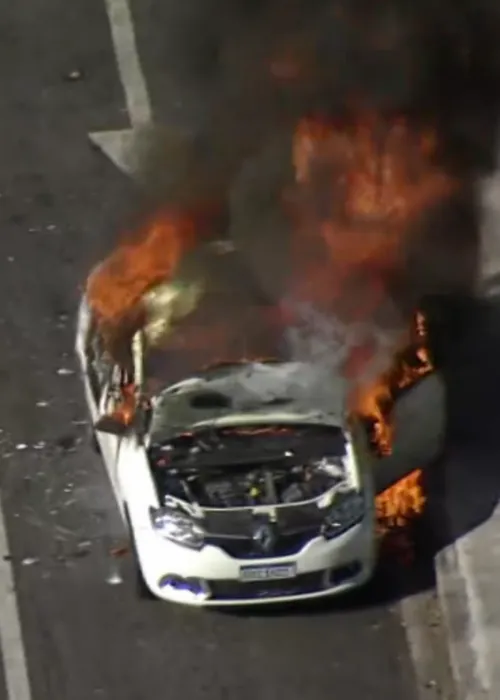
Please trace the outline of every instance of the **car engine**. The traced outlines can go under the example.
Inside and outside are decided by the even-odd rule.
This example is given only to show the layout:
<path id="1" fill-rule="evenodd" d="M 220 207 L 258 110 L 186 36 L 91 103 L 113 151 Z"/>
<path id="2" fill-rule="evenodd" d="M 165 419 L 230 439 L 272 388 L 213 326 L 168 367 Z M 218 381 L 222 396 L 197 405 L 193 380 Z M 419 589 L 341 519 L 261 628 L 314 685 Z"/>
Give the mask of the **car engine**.
<path id="1" fill-rule="evenodd" d="M 182 434 L 168 441 L 150 446 L 149 457 L 160 500 L 164 502 L 171 498 L 198 505 L 203 508 L 238 508 L 292 504 L 316 499 L 346 479 L 345 454 L 345 437 L 339 427 L 299 427 L 271 426 L 262 428 L 246 428 L 224 429 Z"/>
<path id="2" fill-rule="evenodd" d="M 281 468 L 263 465 L 252 469 L 240 475 L 215 477 L 210 479 L 197 478 L 190 480 L 189 487 L 197 503 L 202 507 L 223 508 L 249 507 L 263 505 L 290 504 L 317 498 L 337 484 L 342 478 L 343 473 L 341 465 L 324 460 L 316 463 Z"/>
<path id="3" fill-rule="evenodd" d="M 170 497 L 198 504 L 201 508 L 236 508 L 297 503 L 317 498 L 340 483 L 345 479 L 345 469 L 341 458 L 333 457 L 326 457 L 318 460 L 312 460 L 305 464 L 278 463 L 247 465 L 243 468 L 237 465 L 231 468 L 201 470 L 196 473 L 165 465 L 158 466 L 153 470 L 162 501 Z"/>

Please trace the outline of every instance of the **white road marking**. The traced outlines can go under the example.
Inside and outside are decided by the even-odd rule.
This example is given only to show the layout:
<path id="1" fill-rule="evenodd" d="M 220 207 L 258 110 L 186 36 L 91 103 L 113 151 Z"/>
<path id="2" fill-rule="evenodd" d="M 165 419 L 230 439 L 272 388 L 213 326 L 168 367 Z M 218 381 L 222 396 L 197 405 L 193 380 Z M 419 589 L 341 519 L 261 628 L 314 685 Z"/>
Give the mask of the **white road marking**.
<path id="1" fill-rule="evenodd" d="M 132 126 L 138 126 L 152 122 L 152 110 L 145 77 L 142 69 L 138 52 L 132 16 L 128 0 L 105 0 L 106 8 L 110 25 L 113 44 L 119 72 L 125 95 L 129 116 Z"/>
<path id="2" fill-rule="evenodd" d="M 12 567 L 11 562 L 3 558 L 8 555 L 9 550 L 4 516 L 0 505 L 0 643 L 3 659 L 5 680 L 8 700 L 31 700 L 32 696 L 28 674 L 27 664 L 23 641 Z"/>
<path id="3" fill-rule="evenodd" d="M 138 53 L 133 21 L 128 0 L 105 0 L 105 4 L 120 78 L 124 92 L 131 127 L 125 129 L 91 132 L 88 138 L 122 171 L 135 179 L 140 171 L 140 163 L 139 158 L 141 147 L 148 143 L 154 142 L 157 137 L 153 119 L 153 112 L 145 78 Z"/>

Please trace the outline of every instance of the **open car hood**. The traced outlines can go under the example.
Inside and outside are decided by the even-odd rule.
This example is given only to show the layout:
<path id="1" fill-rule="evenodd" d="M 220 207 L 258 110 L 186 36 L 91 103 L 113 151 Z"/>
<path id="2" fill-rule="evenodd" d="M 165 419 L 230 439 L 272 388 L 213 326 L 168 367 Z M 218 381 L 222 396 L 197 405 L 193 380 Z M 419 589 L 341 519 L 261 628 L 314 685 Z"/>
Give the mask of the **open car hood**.
<path id="1" fill-rule="evenodd" d="M 345 426 L 344 397 L 344 385 L 333 377 L 327 378 L 313 366 L 297 362 L 282 362 L 269 365 L 254 363 L 225 367 L 197 375 L 166 389 L 153 399 L 153 411 L 150 433 L 153 440 L 163 440 L 181 432 L 211 426 L 221 426 L 267 423 L 309 423 L 330 425 L 341 427 Z"/>

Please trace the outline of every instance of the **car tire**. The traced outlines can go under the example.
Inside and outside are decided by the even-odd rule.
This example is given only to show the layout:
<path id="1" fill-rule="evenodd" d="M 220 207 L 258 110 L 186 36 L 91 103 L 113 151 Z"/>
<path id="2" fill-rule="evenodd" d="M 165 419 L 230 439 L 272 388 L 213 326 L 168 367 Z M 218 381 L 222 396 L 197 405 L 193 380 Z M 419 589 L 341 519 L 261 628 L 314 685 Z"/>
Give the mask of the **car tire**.
<path id="1" fill-rule="evenodd" d="M 125 508 L 125 516 L 129 533 L 134 570 L 134 579 L 136 596 L 141 600 L 150 600 L 148 601 L 156 600 L 156 596 L 151 592 L 143 576 L 138 556 L 127 509 Z"/>

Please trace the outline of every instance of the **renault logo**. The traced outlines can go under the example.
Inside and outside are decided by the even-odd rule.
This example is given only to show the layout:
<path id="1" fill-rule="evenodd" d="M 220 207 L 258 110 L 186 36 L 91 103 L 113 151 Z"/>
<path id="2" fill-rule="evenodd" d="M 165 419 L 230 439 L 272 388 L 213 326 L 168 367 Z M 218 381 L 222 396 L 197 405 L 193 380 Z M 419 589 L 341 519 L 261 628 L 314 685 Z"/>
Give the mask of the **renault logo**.
<path id="1" fill-rule="evenodd" d="M 267 523 L 257 525 L 254 531 L 252 539 L 257 548 L 263 553 L 267 554 L 271 552 L 275 543 L 275 534 L 271 525 Z"/>

